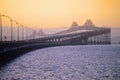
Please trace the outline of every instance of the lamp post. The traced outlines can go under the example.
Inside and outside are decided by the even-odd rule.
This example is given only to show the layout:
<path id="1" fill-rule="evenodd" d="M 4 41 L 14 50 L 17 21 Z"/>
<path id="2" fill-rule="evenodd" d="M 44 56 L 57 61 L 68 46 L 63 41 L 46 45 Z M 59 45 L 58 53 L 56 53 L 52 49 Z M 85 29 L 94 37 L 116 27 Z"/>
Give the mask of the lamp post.
<path id="1" fill-rule="evenodd" d="M 1 38 L 1 43 L 2 43 L 2 15 L 0 13 L 0 27 L 1 31 L 0 29 L 1 34 L 0 32 Z"/>
<path id="2" fill-rule="evenodd" d="M 34 41 L 34 30 L 32 30 L 32 38 Z"/>
<path id="3" fill-rule="evenodd" d="M 19 23 L 17 22 L 18 21 L 12 20 L 13 21 L 17 24 L 17 32 L 18 30 L 17 37 L 18 42 L 19 40 Z"/>
<path id="4" fill-rule="evenodd" d="M 31 40 L 31 28 L 29 28 L 29 36 L 30 38 L 29 39 Z"/>
<path id="5" fill-rule="evenodd" d="M 19 40 L 19 22 L 18 24 L 18 42 Z"/>
<path id="6" fill-rule="evenodd" d="M 12 20 L 9 16 L 5 15 L 1 15 L 8 18 L 9 18 L 11 23 L 11 41 L 13 41 L 13 31 Z"/>
<path id="7" fill-rule="evenodd" d="M 33 29 L 31 29 L 31 38 L 33 41 Z"/>
<path id="8" fill-rule="evenodd" d="M 26 28 L 26 42 L 27 40 L 27 26 Z"/>
<path id="9" fill-rule="evenodd" d="M 22 29 L 22 40 L 24 40 L 24 29 L 23 25 L 21 25 Z"/>
<path id="10" fill-rule="evenodd" d="M 29 35 L 27 36 L 29 36 L 28 40 L 30 40 L 30 28 L 28 28 L 29 32 L 28 30 Z"/>
<path id="11" fill-rule="evenodd" d="M 34 30 L 33 35 L 34 33 L 33 38 L 34 40 L 36 35 L 36 30 Z"/>
<path id="12" fill-rule="evenodd" d="M 29 38 L 31 41 L 31 28 L 29 28 Z"/>

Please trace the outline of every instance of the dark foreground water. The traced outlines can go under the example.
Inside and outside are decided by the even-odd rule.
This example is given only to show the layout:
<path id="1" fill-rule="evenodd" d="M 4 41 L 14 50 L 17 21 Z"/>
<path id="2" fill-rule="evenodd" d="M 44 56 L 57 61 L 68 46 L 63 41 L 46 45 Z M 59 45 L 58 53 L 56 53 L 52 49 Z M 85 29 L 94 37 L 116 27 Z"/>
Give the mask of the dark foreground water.
<path id="1" fill-rule="evenodd" d="M 20 57 L 3 67 L 0 71 L 0 80 L 120 80 L 120 45 L 88 45 L 84 46 L 65 46 L 46 48 L 37 50 L 27 53 L 24 55 Z"/>

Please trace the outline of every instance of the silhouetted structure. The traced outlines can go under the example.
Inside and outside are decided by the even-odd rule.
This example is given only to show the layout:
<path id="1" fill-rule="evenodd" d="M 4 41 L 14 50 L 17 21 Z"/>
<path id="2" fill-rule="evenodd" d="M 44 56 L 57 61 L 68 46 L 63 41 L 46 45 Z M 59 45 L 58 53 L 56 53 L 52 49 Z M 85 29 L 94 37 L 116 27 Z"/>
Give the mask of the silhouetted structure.
<path id="1" fill-rule="evenodd" d="M 38 34 L 36 31 L 31 32 L 34 34 L 32 34 L 33 38 L 21 40 L 15 41 L 4 41 L 0 42 L 0 66 L 9 61 L 12 59 L 16 58 L 16 57 L 21 55 L 26 52 L 29 51 L 39 48 L 54 46 L 69 45 L 85 45 L 92 44 L 96 45 L 105 44 L 111 44 L 111 29 L 109 28 L 100 28 L 95 26 L 89 18 L 85 23 L 84 25 L 80 26 L 76 23 L 78 22 L 73 22 L 71 26 L 72 27 L 67 30 L 51 35 L 38 38 L 35 38 L 36 35 L 42 35 L 40 36 L 44 35 L 43 31 L 40 29 Z M 27 35 L 26 36 L 27 38 Z"/>
<path id="2" fill-rule="evenodd" d="M 7 41 L 5 41 L 0 44 L 0 46 L 2 46 L 2 48 L 0 48 L 0 51 L 3 52 L 8 51 L 13 49 L 11 48 L 22 48 L 22 46 L 27 47 L 30 45 L 30 46 L 34 46 L 43 44 L 44 46 L 44 44 L 47 45 L 82 45 L 95 44 L 99 45 L 97 44 L 111 44 L 111 29 L 109 28 L 104 28 L 96 27 L 89 18 L 88 20 L 86 20 L 85 24 L 81 26 L 78 25 L 77 22 L 73 22 L 71 26 L 73 28 L 70 28 L 67 30 L 51 35 L 43 37 L 38 38 L 30 38 L 32 39 L 25 41 L 27 40 L 22 41 L 18 41 L 10 43 L 12 42 L 10 41 L 5 42 Z M 42 36 L 45 35 L 43 31 L 42 30 L 41 28 L 38 33 L 34 31 L 33 33 L 33 37 L 36 35 Z"/>
<path id="3" fill-rule="evenodd" d="M 70 28 L 71 29 L 79 26 L 77 22 L 75 21 L 74 20 Z"/>
<path id="4" fill-rule="evenodd" d="M 41 36 L 44 36 L 45 34 L 41 28 L 38 33 L 40 37 Z"/>
<path id="5" fill-rule="evenodd" d="M 86 36 L 86 38 L 85 40 L 82 36 L 81 38 L 80 36 L 75 39 L 70 43 L 73 44 L 79 44 L 77 45 L 82 44 L 111 44 L 111 29 L 109 28 L 103 28 L 95 26 L 91 20 L 89 19 L 87 19 L 85 23 L 81 26 L 78 25 L 77 22 L 73 22 L 71 26 L 68 30 L 62 31 L 55 34 L 53 35 L 60 35 L 71 34 L 69 33 L 73 34 L 82 33 L 80 32 L 85 33 L 83 34 L 85 38 L 85 36 Z M 95 31 L 95 34 L 97 35 L 94 35 L 90 36 L 91 33 L 87 35 L 87 37 L 86 35 L 88 33 L 91 32 L 92 32 L 93 35 Z M 105 32 L 99 33 L 99 31 L 107 31 Z M 75 37 L 74 35 L 73 37 Z"/>

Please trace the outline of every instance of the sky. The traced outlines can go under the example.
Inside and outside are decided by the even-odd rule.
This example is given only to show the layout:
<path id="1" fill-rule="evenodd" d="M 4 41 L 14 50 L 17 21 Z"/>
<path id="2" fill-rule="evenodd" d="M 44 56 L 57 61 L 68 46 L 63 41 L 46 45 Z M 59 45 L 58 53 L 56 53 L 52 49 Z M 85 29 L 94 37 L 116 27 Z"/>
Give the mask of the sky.
<path id="1" fill-rule="evenodd" d="M 0 0 L 0 13 L 8 16 L 22 24 L 23 24 L 32 28 L 53 28 L 66 27 L 70 27 L 73 21 L 77 21 L 79 25 L 83 25 L 86 20 L 87 19 L 91 19 L 95 25 L 99 26 L 103 26 L 116 28 L 120 28 L 120 0 Z M 2 17 L 4 24 L 2 25 L 9 24 L 9 20 L 7 18 L 3 17 Z"/>

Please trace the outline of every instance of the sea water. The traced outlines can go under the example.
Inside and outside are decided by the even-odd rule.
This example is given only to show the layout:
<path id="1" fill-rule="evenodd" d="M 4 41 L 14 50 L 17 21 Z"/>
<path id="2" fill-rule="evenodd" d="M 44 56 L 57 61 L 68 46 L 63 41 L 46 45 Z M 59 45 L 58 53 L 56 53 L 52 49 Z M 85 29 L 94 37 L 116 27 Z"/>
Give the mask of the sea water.
<path id="1" fill-rule="evenodd" d="M 33 51 L 27 53 L 12 61 L 8 64 L 1 68 L 0 73 L 0 80 L 120 80 L 120 45 L 79 45 L 77 46 L 64 46 L 52 47 L 40 49 Z"/>

